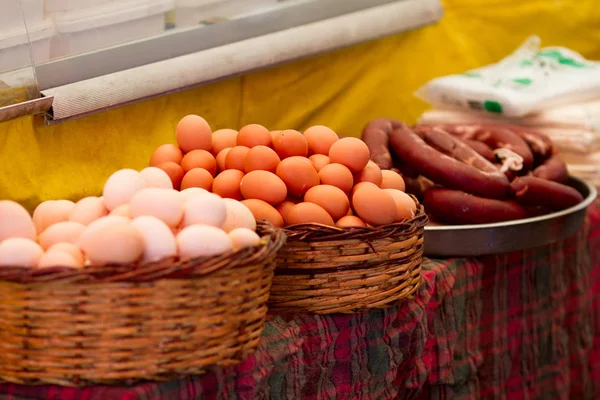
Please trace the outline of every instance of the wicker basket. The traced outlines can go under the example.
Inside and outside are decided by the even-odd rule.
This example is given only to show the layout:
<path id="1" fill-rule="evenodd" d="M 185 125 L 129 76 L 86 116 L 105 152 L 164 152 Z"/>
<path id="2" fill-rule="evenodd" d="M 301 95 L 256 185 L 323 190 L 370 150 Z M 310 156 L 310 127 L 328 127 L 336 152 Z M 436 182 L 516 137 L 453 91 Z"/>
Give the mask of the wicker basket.
<path id="1" fill-rule="evenodd" d="M 144 266 L 116 266 L 75 270 L 56 269 L 38 270 L 6 268 L 0 270 L 0 380 L 26 385 L 55 384 L 67 386 L 81 386 L 100 383 L 107 384 L 148 380 L 157 381 L 202 373 L 209 367 L 216 365 L 226 366 L 238 363 L 256 349 L 266 317 L 266 305 L 275 263 L 275 253 L 284 243 L 285 237 L 282 232 L 262 223 L 263 240 L 260 245 L 215 257 L 179 262 L 172 260 Z"/>
<path id="2" fill-rule="evenodd" d="M 357 228 L 343 229 L 313 224 L 304 224 L 286 228 L 287 243 L 278 254 L 269 303 L 269 312 L 284 313 L 306 312 L 319 314 L 353 313 L 375 308 L 384 308 L 404 299 L 410 299 L 421 283 L 421 264 L 423 252 L 423 234 L 428 218 L 419 204 L 416 216 L 410 220 L 374 228 Z"/>

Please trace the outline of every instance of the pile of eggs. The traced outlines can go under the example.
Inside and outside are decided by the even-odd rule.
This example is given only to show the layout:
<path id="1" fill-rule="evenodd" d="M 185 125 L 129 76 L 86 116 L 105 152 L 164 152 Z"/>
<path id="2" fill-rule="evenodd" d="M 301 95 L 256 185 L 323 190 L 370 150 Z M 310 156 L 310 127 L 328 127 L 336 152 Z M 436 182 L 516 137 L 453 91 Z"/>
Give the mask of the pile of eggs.
<path id="1" fill-rule="evenodd" d="M 169 258 L 187 259 L 217 255 L 246 246 L 253 246 L 261 243 L 256 231 L 256 221 L 250 210 L 237 200 L 224 198 L 200 188 L 193 188 L 181 191 L 173 189 L 170 177 L 162 169 L 151 167 L 140 172 L 130 169 L 125 169 L 115 172 L 105 183 L 102 197 L 87 197 L 75 203 L 65 200 L 46 201 L 40 204 L 31 216 L 20 204 L 6 200 L 0 202 L 0 266 L 40 268 L 55 267 L 80 268 L 91 265 L 96 266 L 119 264 L 128 265 L 144 262 L 154 262 Z"/>
<path id="2" fill-rule="evenodd" d="M 416 211 L 416 203 L 406 193 L 403 178 L 395 172 L 381 169 L 370 160 L 370 152 L 365 143 L 356 138 L 341 138 L 332 130 L 324 126 L 314 126 L 301 133 L 294 130 L 271 131 L 258 124 L 247 125 L 238 131 L 230 129 L 213 130 L 204 119 L 193 114 L 181 119 L 176 129 L 176 144 L 160 145 L 150 157 L 150 166 L 162 169 L 170 176 L 173 187 L 184 191 L 193 188 L 201 188 L 225 198 L 241 201 L 252 213 L 257 220 L 264 219 L 279 227 L 310 223 L 342 227 L 361 227 L 385 225 L 413 217 Z"/>

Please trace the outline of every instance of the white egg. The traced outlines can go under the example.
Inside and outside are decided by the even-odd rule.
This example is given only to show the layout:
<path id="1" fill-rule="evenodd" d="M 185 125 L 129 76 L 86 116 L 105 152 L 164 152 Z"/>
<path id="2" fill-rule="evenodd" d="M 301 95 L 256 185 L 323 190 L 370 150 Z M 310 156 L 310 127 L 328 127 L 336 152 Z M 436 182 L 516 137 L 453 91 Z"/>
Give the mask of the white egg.
<path id="1" fill-rule="evenodd" d="M 103 195 L 104 202 L 107 208 L 111 211 L 123 204 L 129 203 L 135 194 L 146 186 L 146 182 L 140 173 L 132 169 L 123 169 L 114 173 L 109 177 L 104 186 Z"/>
<path id="2" fill-rule="evenodd" d="M 44 253 L 42 247 L 33 240 L 25 238 L 10 238 L 0 242 L 0 267 L 36 267 L 39 263 L 40 259 Z"/>
<path id="3" fill-rule="evenodd" d="M 173 257 L 177 256 L 177 244 L 171 228 L 158 218 L 151 216 L 142 216 L 134 219 L 132 223 L 138 230 L 142 236 L 144 241 L 144 247 L 143 260 L 147 262 L 154 262 L 169 257 Z"/>
<path id="4" fill-rule="evenodd" d="M 228 235 L 222 230 L 213 226 L 203 225 L 193 225 L 183 229 L 177 236 L 177 243 L 181 259 L 189 259 L 199 257 L 203 257 L 219 255 L 232 250 L 233 246 L 232 242 Z"/>
<path id="5" fill-rule="evenodd" d="M 191 187 L 193 188 L 188 188 L 181 191 L 180 194 L 182 201 L 186 202 L 190 199 L 195 197 L 209 193 L 208 191 L 202 188 L 201 188 Z"/>
<path id="6" fill-rule="evenodd" d="M 17 202 L 6 200 L 2 200 L 0 203 L 0 242 L 6 239 L 17 237 L 35 240 L 36 238 L 36 228 L 30 215 L 26 209 Z"/>
<path id="7" fill-rule="evenodd" d="M 176 227 L 180 224 L 184 213 L 182 201 L 178 191 L 173 190 L 154 188 L 146 188 L 135 194 L 130 203 L 130 212 L 132 217 L 135 218 L 142 216 L 153 216 L 163 221 L 171 228 Z"/>
<path id="8" fill-rule="evenodd" d="M 102 198 L 98 197 L 86 197 L 77 202 L 72 209 L 69 215 L 69 220 L 71 221 L 80 223 L 84 225 L 88 225 L 92 222 L 108 214 L 108 211 Z"/>
<path id="9" fill-rule="evenodd" d="M 220 228 L 226 218 L 226 208 L 224 200 L 218 196 L 213 194 L 207 193 L 207 194 L 189 199 L 184 206 L 184 214 L 181 226 L 186 227 L 199 224 L 202 225 L 208 225 Z"/>
<path id="10" fill-rule="evenodd" d="M 246 228 L 237 228 L 227 233 L 232 241 L 234 248 L 239 248 L 258 245 L 260 242 L 260 237 L 256 232 Z"/>
<path id="11" fill-rule="evenodd" d="M 224 199 L 226 210 L 226 218 L 221 227 L 225 232 L 229 232 L 237 228 L 246 228 L 256 232 L 256 221 L 251 211 L 245 205 L 238 201 L 233 199 L 228 199 Z"/>
<path id="12" fill-rule="evenodd" d="M 144 169 L 140 172 L 146 183 L 146 187 L 150 188 L 154 188 L 173 189 L 173 185 L 171 180 L 168 174 L 161 169 L 156 167 L 149 167 Z"/>

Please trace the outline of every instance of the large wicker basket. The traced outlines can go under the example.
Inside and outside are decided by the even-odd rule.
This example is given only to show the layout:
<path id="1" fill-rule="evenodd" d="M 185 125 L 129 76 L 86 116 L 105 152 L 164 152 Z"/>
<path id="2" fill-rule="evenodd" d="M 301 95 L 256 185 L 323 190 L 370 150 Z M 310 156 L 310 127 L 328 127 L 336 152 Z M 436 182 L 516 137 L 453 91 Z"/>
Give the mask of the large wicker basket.
<path id="1" fill-rule="evenodd" d="M 410 220 L 374 228 L 357 228 L 343 229 L 313 224 L 303 224 L 283 229 L 287 237 L 286 245 L 279 252 L 269 302 L 270 312 L 287 314 L 301 312 L 321 314 L 344 313 L 353 313 L 375 308 L 385 308 L 405 299 L 410 299 L 421 284 L 421 264 L 424 247 L 423 242 L 424 227 L 429 220 L 419 204 L 416 216 Z"/>
<path id="2" fill-rule="evenodd" d="M 56 384 L 68 386 L 80 386 L 97 383 L 129 383 L 140 380 L 162 380 L 202 373 L 209 367 L 216 365 L 226 366 L 238 363 L 256 349 L 267 314 L 266 304 L 273 274 L 275 254 L 286 240 L 283 233 L 269 225 L 261 224 L 263 239 L 260 245 L 216 257 L 180 262 L 173 260 L 142 266 L 116 266 L 75 270 L 58 269 L 37 271 L 17 268 L 0 268 L 0 381 L 31 385 L 42 384 Z"/>

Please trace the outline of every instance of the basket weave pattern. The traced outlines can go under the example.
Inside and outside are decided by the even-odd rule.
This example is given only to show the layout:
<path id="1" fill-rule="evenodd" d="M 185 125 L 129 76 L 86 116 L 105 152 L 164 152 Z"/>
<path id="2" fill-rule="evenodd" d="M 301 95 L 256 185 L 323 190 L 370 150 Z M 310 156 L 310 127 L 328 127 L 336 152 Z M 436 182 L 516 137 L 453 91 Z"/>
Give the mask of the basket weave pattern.
<path id="1" fill-rule="evenodd" d="M 180 262 L 173 260 L 142 266 L 87 268 L 80 270 L 57 269 L 38 271 L 15 268 L 0 269 L 0 380 L 22 384 L 58 384 L 68 386 L 80 386 L 96 383 L 118 383 L 142 380 L 163 380 L 201 373 L 213 365 L 229 366 L 242 361 L 258 344 L 266 317 L 268 297 L 273 273 L 275 253 L 285 241 L 285 235 L 266 224 L 261 224 L 264 236 L 261 245 L 216 257 Z"/>
<path id="2" fill-rule="evenodd" d="M 276 271 L 273 280 L 269 302 L 270 311 L 278 313 L 306 312 L 319 314 L 352 313 L 374 308 L 384 308 L 404 299 L 410 299 L 421 283 L 421 264 L 423 252 L 423 232 L 428 220 L 420 204 L 416 216 L 410 220 L 374 228 L 359 228 L 343 229 L 314 224 L 297 225 L 284 230 L 288 239 L 286 244 L 278 254 Z"/>

